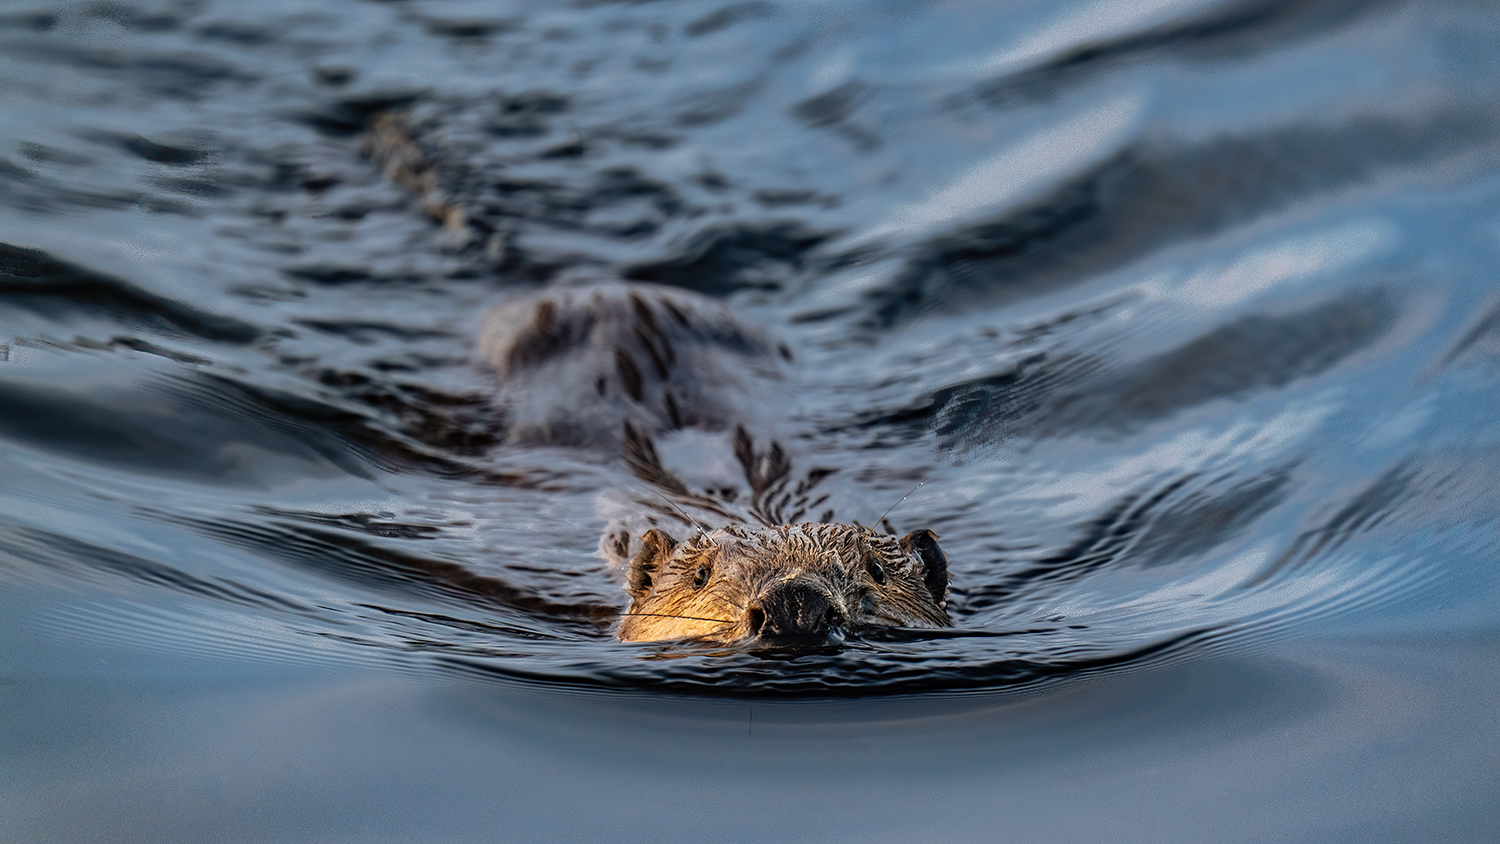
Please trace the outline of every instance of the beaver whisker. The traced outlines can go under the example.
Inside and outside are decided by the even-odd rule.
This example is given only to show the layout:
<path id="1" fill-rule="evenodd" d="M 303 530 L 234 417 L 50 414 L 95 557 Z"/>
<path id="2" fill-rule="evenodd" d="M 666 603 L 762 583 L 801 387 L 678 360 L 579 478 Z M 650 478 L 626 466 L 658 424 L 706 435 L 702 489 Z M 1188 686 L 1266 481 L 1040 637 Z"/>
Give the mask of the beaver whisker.
<path id="1" fill-rule="evenodd" d="M 693 506 L 711 513 L 725 520 L 726 524 L 737 524 L 741 521 L 739 517 L 733 513 L 700 496 L 688 494 L 683 498 L 690 499 L 689 503 Z M 658 513 L 675 518 L 686 518 L 688 524 L 699 526 L 698 522 L 688 517 L 678 509 L 667 509 L 648 499 L 632 498 L 634 502 L 647 507 Z"/>
<path id="2" fill-rule="evenodd" d="M 690 620 L 697 620 L 722 624 L 732 624 L 737 623 L 731 619 L 719 619 L 682 615 L 661 613 L 641 612 L 625 612 L 618 615 L 623 616 L 646 616 Z"/>
<path id="3" fill-rule="evenodd" d="M 927 479 L 925 476 L 905 495 L 888 509 L 879 519 L 875 520 L 874 524 L 878 526 L 888 517 L 891 512 L 908 498 L 921 486 L 925 484 Z"/>
<path id="4" fill-rule="evenodd" d="M 689 515 L 676 504 L 665 496 L 658 492 L 657 496 L 670 505 L 687 520 L 698 529 L 700 535 L 705 535 L 710 532 L 700 523 Z"/>

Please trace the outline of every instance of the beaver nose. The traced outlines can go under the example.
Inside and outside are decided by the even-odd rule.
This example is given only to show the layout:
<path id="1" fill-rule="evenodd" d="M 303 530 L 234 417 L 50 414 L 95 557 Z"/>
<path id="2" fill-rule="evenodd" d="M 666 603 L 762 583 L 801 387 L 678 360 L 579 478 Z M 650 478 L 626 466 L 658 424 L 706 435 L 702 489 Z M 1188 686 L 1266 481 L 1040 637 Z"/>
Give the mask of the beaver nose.
<path id="1" fill-rule="evenodd" d="M 777 583 L 750 603 L 747 609 L 750 634 L 764 640 L 801 643 L 820 643 L 826 641 L 832 629 L 843 622 L 844 615 L 833 602 L 827 592 L 815 584 L 800 580 Z"/>

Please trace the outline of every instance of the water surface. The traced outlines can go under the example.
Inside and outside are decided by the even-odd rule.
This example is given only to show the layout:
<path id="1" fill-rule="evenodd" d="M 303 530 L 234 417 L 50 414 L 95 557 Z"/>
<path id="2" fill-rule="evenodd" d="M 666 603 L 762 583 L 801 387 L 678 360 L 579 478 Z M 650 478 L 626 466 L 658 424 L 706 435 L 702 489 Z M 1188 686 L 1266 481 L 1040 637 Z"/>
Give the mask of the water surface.
<path id="1" fill-rule="evenodd" d="M 1491 5 L 1376 2 L 947 3 L 554 3 L 368 2 L 235 4 L 207 1 L 11 6 L 0 20 L 0 554 L 5 837 L 17 840 L 543 840 L 609 833 L 629 839 L 1099 840 L 1485 840 L 1495 833 L 1495 640 L 1500 302 L 1491 279 L 1500 245 L 1500 34 Z M 507 445 L 472 345 L 484 309 L 542 287 L 618 278 L 672 285 L 724 300 L 794 350 L 787 384 L 747 425 L 763 449 L 779 440 L 801 470 L 836 469 L 823 483 L 839 518 L 870 523 L 923 477 L 928 482 L 890 516 L 895 530 L 935 529 L 952 562 L 954 631 L 889 634 L 794 658 L 613 641 L 623 590 L 594 552 L 610 507 L 650 493 L 611 453 Z M 371 116 L 396 110 L 415 126 L 468 219 L 446 230 L 361 152 Z M 712 436 L 685 434 L 662 443 L 698 484 L 733 478 Z"/>

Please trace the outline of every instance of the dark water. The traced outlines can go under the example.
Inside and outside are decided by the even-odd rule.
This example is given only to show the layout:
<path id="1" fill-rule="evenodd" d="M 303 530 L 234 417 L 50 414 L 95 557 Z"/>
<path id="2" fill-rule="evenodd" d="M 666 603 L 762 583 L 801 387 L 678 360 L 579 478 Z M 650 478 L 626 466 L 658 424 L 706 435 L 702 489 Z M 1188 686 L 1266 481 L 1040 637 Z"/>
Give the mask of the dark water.
<path id="1" fill-rule="evenodd" d="M 1500 9 L 1485 3 L 1340 2 L 731 3 L 183 2 L 0 6 L 0 764 L 0 839 L 20 841 L 796 840 L 1493 841 L 1499 800 L 1500 396 Z M 749 426 L 805 468 L 838 468 L 825 483 L 841 518 L 871 522 L 922 477 L 929 481 L 891 516 L 897 530 L 936 529 L 952 562 L 954 631 L 879 636 L 795 659 L 614 642 L 610 627 L 624 592 L 594 551 L 612 501 L 645 491 L 609 453 L 505 446 L 472 347 L 483 310 L 538 287 L 625 277 L 723 298 L 796 350 L 788 384 Z M 460 230 L 441 228 L 360 152 L 372 114 L 406 113 L 470 217 Z M 728 461 L 720 440 L 686 434 L 662 444 L 699 483 L 718 483 Z"/>

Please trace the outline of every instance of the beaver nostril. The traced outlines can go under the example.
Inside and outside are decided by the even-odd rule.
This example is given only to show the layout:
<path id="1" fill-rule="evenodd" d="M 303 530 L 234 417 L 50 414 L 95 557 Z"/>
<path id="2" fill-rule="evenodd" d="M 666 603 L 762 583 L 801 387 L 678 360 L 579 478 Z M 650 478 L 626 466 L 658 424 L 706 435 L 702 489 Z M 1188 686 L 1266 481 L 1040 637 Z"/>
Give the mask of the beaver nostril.
<path id="1" fill-rule="evenodd" d="M 748 606 L 749 634 L 760 639 L 786 642 L 821 639 L 843 623 L 844 615 L 831 596 L 819 583 L 800 579 L 775 584 Z"/>
<path id="2" fill-rule="evenodd" d="M 766 620 L 766 615 L 764 610 L 758 605 L 752 605 L 748 611 L 748 619 L 749 631 L 752 636 L 761 636 L 763 632 Z"/>

